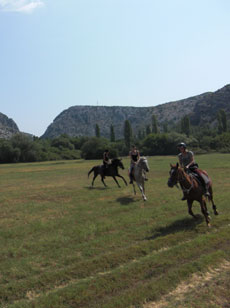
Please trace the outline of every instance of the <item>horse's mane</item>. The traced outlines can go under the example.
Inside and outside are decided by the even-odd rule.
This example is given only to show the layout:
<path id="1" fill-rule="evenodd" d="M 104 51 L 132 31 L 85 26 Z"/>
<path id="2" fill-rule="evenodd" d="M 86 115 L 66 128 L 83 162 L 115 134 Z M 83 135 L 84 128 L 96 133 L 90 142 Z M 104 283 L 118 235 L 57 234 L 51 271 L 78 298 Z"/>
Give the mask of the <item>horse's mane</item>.
<path id="1" fill-rule="evenodd" d="M 113 162 L 120 161 L 122 159 L 116 158 L 112 158 L 111 161 Z"/>
<path id="2" fill-rule="evenodd" d="M 191 183 L 193 179 L 192 178 L 188 173 L 186 173 L 184 169 L 177 165 L 172 165 L 172 168 L 174 168 L 178 170 L 179 174 L 182 174 L 183 175 L 185 180 L 187 180 Z"/>

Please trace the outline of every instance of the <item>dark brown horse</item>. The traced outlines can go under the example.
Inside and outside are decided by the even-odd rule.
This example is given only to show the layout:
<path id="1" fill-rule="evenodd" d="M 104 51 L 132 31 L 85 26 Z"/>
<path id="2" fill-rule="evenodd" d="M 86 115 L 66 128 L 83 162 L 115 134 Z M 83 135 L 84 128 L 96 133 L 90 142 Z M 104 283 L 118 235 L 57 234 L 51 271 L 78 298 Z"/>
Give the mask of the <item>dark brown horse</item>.
<path id="1" fill-rule="evenodd" d="M 210 217 L 207 208 L 206 203 L 206 199 L 204 195 L 204 189 L 200 183 L 195 178 L 192 174 L 187 174 L 183 169 L 179 167 L 178 163 L 175 165 L 171 165 L 170 173 L 170 177 L 168 180 L 168 187 L 172 187 L 178 183 L 180 184 L 180 186 L 184 193 L 187 199 L 188 211 L 189 214 L 196 218 L 192 210 L 192 205 L 194 201 L 198 201 L 200 203 L 201 209 L 202 212 L 205 218 L 207 225 L 210 226 Z M 213 193 L 211 180 L 210 179 L 209 192 L 210 196 L 207 197 L 210 202 L 211 200 L 213 210 L 215 215 L 219 215 L 218 214 L 216 206 L 213 201 Z"/>
<path id="2" fill-rule="evenodd" d="M 113 177 L 114 180 L 117 184 L 119 188 L 120 186 L 116 178 L 117 177 L 118 177 L 122 178 L 125 184 L 127 185 L 127 183 L 123 176 L 121 176 L 118 172 L 118 167 L 119 167 L 124 170 L 124 166 L 121 160 L 122 159 L 115 158 L 111 160 L 111 164 L 109 164 L 107 168 L 103 168 L 105 167 L 102 165 L 98 165 L 93 167 L 88 173 L 88 177 L 93 172 L 94 172 L 94 176 L 92 182 L 92 186 L 94 185 L 94 181 L 99 174 L 101 176 L 101 180 L 106 188 L 106 186 L 107 186 L 104 181 L 105 176 L 109 176 Z"/>

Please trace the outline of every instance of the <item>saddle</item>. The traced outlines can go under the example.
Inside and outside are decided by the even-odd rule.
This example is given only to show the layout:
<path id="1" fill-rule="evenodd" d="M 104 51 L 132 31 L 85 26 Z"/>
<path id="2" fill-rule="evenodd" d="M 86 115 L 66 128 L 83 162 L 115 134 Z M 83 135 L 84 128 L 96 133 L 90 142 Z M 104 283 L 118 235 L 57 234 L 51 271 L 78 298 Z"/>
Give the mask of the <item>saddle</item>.
<path id="1" fill-rule="evenodd" d="M 103 176 L 105 176 L 107 172 L 106 172 L 109 168 L 109 166 L 105 166 L 103 163 L 101 166 L 100 164 L 100 169 Z"/>
<path id="2" fill-rule="evenodd" d="M 190 171 L 189 174 L 192 178 L 196 180 L 198 184 L 199 185 L 203 187 L 208 186 L 207 189 L 210 186 L 211 182 L 211 180 L 207 172 L 204 170 L 196 168 L 194 171 Z M 207 180 L 205 182 L 204 178 L 204 176 Z"/>

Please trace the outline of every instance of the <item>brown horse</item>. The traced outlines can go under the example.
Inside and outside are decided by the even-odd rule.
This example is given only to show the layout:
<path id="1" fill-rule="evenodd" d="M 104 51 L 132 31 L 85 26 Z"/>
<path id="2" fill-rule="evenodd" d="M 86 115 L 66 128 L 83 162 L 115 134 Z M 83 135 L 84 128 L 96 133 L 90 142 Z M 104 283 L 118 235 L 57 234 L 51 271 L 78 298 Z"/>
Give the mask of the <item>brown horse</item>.
<path id="1" fill-rule="evenodd" d="M 188 209 L 188 213 L 195 218 L 196 218 L 192 210 L 192 205 L 194 201 L 198 201 L 200 203 L 201 209 L 202 212 L 205 218 L 207 225 L 210 226 L 210 217 L 207 208 L 206 203 L 206 199 L 204 195 L 204 190 L 202 186 L 195 178 L 192 174 L 188 174 L 181 168 L 180 168 L 178 163 L 175 165 L 171 165 L 170 173 L 170 177 L 168 180 L 168 187 L 172 187 L 178 183 L 179 183 L 181 188 L 185 194 L 187 201 Z M 213 210 L 215 215 L 219 215 L 218 214 L 216 206 L 213 201 L 213 195 L 212 184 L 210 180 L 209 191 L 210 196 L 207 197 L 210 202 L 211 200 Z"/>

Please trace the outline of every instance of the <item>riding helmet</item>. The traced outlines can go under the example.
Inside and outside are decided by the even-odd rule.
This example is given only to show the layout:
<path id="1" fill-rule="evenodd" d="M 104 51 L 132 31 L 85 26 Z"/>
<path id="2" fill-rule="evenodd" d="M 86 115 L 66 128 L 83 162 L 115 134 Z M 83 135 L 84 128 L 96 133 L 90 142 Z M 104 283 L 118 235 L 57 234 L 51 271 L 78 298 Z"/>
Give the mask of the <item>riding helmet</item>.
<path id="1" fill-rule="evenodd" d="M 182 147 L 187 148 L 186 144 L 183 142 L 180 143 L 176 146 L 178 147 Z"/>

